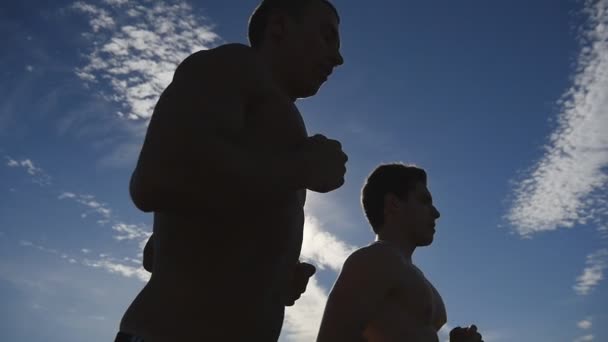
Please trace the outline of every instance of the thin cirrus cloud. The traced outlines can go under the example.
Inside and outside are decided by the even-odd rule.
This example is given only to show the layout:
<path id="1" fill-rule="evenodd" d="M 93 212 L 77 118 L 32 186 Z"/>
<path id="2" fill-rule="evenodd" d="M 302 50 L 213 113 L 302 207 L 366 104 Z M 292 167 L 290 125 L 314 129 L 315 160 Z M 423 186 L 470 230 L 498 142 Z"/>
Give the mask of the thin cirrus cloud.
<path id="1" fill-rule="evenodd" d="M 112 209 L 108 208 L 107 204 L 97 201 L 93 195 L 85 195 L 77 194 L 70 192 L 64 192 L 58 196 L 58 199 L 61 200 L 69 199 L 74 201 L 89 209 L 87 212 L 81 214 L 81 217 L 85 218 L 92 213 L 99 214 L 100 218 L 97 222 L 102 225 L 108 223 L 110 219 L 112 214 Z"/>
<path id="2" fill-rule="evenodd" d="M 513 204 L 507 215 L 507 219 L 521 236 L 528 237 L 536 233 L 555 230 L 561 227 L 570 228 L 577 224 L 595 223 L 599 230 L 605 230 L 605 220 L 608 214 L 608 202 L 604 196 L 608 187 L 608 133 L 608 59 L 608 1 L 600 0 L 595 2 L 587 1 L 585 11 L 589 18 L 583 33 L 582 48 L 578 58 L 578 65 L 571 87 L 565 93 L 560 101 L 561 110 L 557 119 L 557 127 L 551 135 L 542 157 L 515 187 Z"/>
<path id="3" fill-rule="evenodd" d="M 114 258 L 108 253 L 100 253 L 94 259 L 90 249 L 83 248 L 79 251 L 88 257 L 84 258 L 79 255 L 73 255 L 40 245 L 27 240 L 22 240 L 18 243 L 21 247 L 34 249 L 44 253 L 50 254 L 62 259 L 71 264 L 78 264 L 103 270 L 126 277 L 133 277 L 146 282 L 149 278 L 149 274 L 142 268 L 141 259 L 146 241 L 151 235 L 150 229 L 144 225 L 129 224 L 121 221 L 114 215 L 111 208 L 105 203 L 100 202 L 92 195 L 85 195 L 64 191 L 57 196 L 57 200 L 71 200 L 83 206 L 88 210 L 80 215 L 84 218 L 94 214 L 98 217 L 97 224 L 104 226 L 111 222 L 111 228 L 114 233 L 113 238 L 118 241 L 129 240 L 134 240 L 138 242 L 138 250 L 135 258 L 127 257 L 119 260 Z M 26 170 L 28 175 L 37 179 L 51 179 L 48 175 L 30 159 L 20 161 L 7 157 L 6 167 L 20 167 Z M 51 192 L 54 186 L 49 182 Z"/>
<path id="4" fill-rule="evenodd" d="M 42 186 L 47 186 L 52 184 L 51 177 L 41 168 L 35 165 L 33 161 L 28 158 L 20 160 L 15 160 L 9 156 L 5 156 L 6 162 L 6 166 L 13 168 L 20 168 L 26 171 L 31 178 L 32 182 Z"/>
<path id="5" fill-rule="evenodd" d="M 578 295 L 587 295 L 591 293 L 593 289 L 597 286 L 604 277 L 604 271 L 608 266 L 608 249 L 601 249 L 587 256 L 586 265 L 581 275 L 576 280 L 576 284 L 572 287 Z"/>

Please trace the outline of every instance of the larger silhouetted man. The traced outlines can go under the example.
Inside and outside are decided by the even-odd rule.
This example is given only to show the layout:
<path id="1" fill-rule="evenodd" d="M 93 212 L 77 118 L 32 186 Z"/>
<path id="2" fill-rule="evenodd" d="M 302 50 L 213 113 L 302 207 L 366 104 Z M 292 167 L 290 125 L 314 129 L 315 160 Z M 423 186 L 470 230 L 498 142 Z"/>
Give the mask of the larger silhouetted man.
<path id="1" fill-rule="evenodd" d="M 152 270 L 151 279 L 129 307 L 122 320 L 117 341 L 277 341 L 282 324 L 285 306 L 293 303 L 305 289 L 307 280 L 314 272 L 314 266 L 298 262 L 302 241 L 306 189 L 325 193 L 343 185 L 347 158 L 339 142 L 320 135 L 309 136 L 295 103 L 296 99 L 314 96 L 334 69 L 343 63 L 338 32 L 339 17 L 334 6 L 324 0 L 264 0 L 250 17 L 249 34 L 250 46 L 231 44 L 195 53 L 187 58 L 178 66 L 171 84 L 164 90 L 154 110 L 130 188 L 133 201 L 140 210 L 154 213 L 154 234 L 147 251 L 146 265 Z"/>

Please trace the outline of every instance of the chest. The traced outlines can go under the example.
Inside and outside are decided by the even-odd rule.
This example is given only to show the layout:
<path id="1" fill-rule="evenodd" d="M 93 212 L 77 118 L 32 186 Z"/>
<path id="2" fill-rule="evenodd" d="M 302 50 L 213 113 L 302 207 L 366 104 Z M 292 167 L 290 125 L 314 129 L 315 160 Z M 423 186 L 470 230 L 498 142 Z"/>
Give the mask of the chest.
<path id="1" fill-rule="evenodd" d="M 407 281 L 414 286 L 408 286 L 408 291 L 403 290 L 405 286 L 398 286 L 394 288 L 389 295 L 397 306 L 403 311 L 407 311 L 409 317 L 417 317 L 421 324 L 434 326 L 438 331 L 444 323 L 445 324 L 447 317 L 444 303 L 439 293 L 436 289 L 426 278 L 422 273 L 418 271 L 413 279 L 400 279 L 402 285 Z"/>
<path id="2" fill-rule="evenodd" d="M 268 93 L 252 102 L 247 106 L 244 125 L 244 135 L 247 144 L 251 144 L 263 149 L 277 152 L 288 151 L 302 143 L 307 137 L 307 131 L 302 117 L 295 104 L 285 97 L 275 93 Z"/>

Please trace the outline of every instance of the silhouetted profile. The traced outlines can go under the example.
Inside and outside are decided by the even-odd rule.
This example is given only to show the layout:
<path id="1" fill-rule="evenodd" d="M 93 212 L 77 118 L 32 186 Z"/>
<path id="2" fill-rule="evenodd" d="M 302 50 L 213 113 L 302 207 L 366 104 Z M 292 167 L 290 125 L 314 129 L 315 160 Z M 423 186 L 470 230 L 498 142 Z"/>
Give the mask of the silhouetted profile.
<path id="1" fill-rule="evenodd" d="M 381 165 L 370 174 L 362 190 L 362 206 L 376 236 L 376 241 L 352 253 L 347 259 L 329 295 L 318 336 L 317 342 L 365 341 L 372 342 L 405 341 L 428 342 L 439 342 L 437 332 L 447 321 L 446 309 L 439 293 L 412 262 L 412 254 L 417 247 L 427 246 L 432 243 L 435 231 L 435 221 L 441 216 L 433 204 L 432 196 L 427 188 L 427 176 L 425 171 L 416 167 L 397 163 Z M 450 342 L 478 342 L 482 339 L 475 326 L 467 328 L 455 328 L 450 334 Z"/>
<path id="2" fill-rule="evenodd" d="M 282 325 L 285 305 L 292 305 L 305 289 L 309 278 L 315 271 L 314 266 L 298 262 L 302 241 L 306 189 L 326 193 L 343 185 L 347 158 L 339 142 L 320 135 L 309 136 L 295 103 L 296 99 L 314 96 L 335 67 L 344 63 L 339 51 L 338 15 L 334 7 L 325 0 L 264 0 L 250 18 L 249 37 L 251 45 L 230 44 L 192 54 L 179 65 L 170 84 L 163 92 L 155 108 L 130 186 L 132 199 L 140 210 L 154 213 L 153 236 L 145 250 L 145 267 L 152 271 L 151 279 L 131 304 L 122 319 L 117 340 L 130 341 L 137 337 L 146 341 L 276 341 Z"/>

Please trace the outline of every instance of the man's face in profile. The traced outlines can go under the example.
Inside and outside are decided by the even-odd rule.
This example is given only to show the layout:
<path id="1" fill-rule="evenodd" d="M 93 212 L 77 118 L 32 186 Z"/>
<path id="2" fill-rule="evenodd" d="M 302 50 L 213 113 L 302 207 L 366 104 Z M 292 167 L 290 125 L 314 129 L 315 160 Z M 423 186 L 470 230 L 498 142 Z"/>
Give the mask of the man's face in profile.
<path id="1" fill-rule="evenodd" d="M 433 241 L 435 230 L 435 220 L 441 216 L 433 204 L 431 195 L 426 186 L 422 182 L 418 182 L 412 191 L 409 192 L 407 199 L 403 202 L 401 211 L 403 226 L 408 237 L 417 246 L 429 246 Z"/>
<path id="2" fill-rule="evenodd" d="M 301 15 L 291 21 L 291 27 L 283 47 L 288 50 L 288 58 L 287 62 L 292 69 L 290 73 L 295 88 L 300 98 L 312 96 L 316 94 L 320 87 L 328 78 L 335 67 L 344 63 L 339 51 L 340 41 L 338 26 L 338 20 L 333 10 L 323 1 L 318 0 L 311 2 Z"/>

